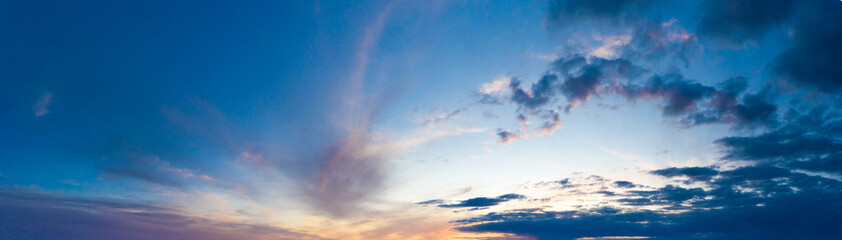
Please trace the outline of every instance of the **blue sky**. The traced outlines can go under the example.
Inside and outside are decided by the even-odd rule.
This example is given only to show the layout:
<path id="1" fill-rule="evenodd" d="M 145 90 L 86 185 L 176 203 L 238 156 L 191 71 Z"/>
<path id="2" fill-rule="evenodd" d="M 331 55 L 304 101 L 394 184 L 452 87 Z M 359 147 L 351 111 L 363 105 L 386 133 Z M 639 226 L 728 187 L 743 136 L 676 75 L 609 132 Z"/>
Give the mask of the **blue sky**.
<path id="1" fill-rule="evenodd" d="M 673 239 L 750 239 L 791 238 L 831 239 L 839 235 L 842 161 L 839 101 L 842 50 L 834 40 L 842 33 L 842 3 L 835 1 L 744 0 L 660 1 L 579 1 L 555 0 L 514 2 L 434 1 L 173 2 L 169 1 L 0 1 L 0 132 L 0 237 L 12 239 L 591 239 L 618 237 Z"/>

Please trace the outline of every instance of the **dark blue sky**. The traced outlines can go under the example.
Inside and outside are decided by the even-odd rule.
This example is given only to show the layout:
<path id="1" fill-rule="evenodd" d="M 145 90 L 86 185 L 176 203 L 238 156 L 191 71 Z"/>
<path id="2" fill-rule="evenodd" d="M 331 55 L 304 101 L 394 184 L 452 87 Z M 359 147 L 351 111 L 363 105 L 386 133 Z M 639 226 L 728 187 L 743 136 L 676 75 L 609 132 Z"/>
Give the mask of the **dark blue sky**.
<path id="1" fill-rule="evenodd" d="M 842 165 L 842 66 L 842 2 L 831 0 L 713 0 L 675 1 L 554 0 L 522 2 L 384 1 L 359 2 L 333 1 L 0 1 L 0 215 L 0 239 L 398 239 L 567 239 L 613 237 L 673 239 L 834 239 L 841 235 Z"/>

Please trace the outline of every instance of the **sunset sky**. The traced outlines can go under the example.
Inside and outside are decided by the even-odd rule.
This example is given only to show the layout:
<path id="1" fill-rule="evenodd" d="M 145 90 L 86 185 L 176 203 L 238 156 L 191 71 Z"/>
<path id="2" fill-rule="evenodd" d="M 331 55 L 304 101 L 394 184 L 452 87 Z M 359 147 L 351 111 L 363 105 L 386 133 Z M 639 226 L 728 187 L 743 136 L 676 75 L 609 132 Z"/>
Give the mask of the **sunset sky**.
<path id="1" fill-rule="evenodd" d="M 0 239 L 645 239 L 838 239 L 842 234 L 842 61 L 842 2 L 835 0 L 697 0 L 403 1 L 30 1 L 0 0 Z"/>

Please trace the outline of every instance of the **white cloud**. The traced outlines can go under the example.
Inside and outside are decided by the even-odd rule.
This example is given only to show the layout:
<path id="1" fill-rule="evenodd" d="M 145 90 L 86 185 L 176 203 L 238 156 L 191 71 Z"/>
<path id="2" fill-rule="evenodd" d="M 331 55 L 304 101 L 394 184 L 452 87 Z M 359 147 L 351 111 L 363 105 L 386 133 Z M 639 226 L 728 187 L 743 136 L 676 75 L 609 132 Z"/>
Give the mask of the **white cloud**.
<path id="1" fill-rule="evenodd" d="M 596 40 L 602 42 L 602 45 L 595 49 L 590 52 L 590 55 L 602 58 L 608 59 L 612 59 L 618 57 L 618 50 L 629 43 L 631 39 L 631 34 L 626 35 L 614 36 L 601 37 L 603 36 L 595 36 Z"/>
<path id="2" fill-rule="evenodd" d="M 620 152 L 620 151 L 603 147 L 598 147 L 605 152 L 632 163 L 644 169 L 649 170 L 653 170 L 658 169 L 661 167 L 656 164 L 649 161 L 643 157 L 636 155 L 628 153 Z"/>
<path id="3" fill-rule="evenodd" d="M 415 129 L 405 133 L 397 135 L 393 134 L 389 134 L 381 132 L 375 133 L 372 143 L 368 145 L 364 152 L 365 154 L 374 155 L 382 154 L 386 153 L 391 154 L 396 154 L 408 151 L 422 145 L 445 137 L 466 134 L 484 132 L 486 129 L 476 128 L 468 128 L 455 125 L 431 125 Z"/>
<path id="4" fill-rule="evenodd" d="M 497 77 L 491 82 L 485 83 L 481 85 L 479 92 L 483 94 L 493 95 L 497 96 L 505 94 L 511 91 L 509 87 L 511 77 L 506 74 Z"/>

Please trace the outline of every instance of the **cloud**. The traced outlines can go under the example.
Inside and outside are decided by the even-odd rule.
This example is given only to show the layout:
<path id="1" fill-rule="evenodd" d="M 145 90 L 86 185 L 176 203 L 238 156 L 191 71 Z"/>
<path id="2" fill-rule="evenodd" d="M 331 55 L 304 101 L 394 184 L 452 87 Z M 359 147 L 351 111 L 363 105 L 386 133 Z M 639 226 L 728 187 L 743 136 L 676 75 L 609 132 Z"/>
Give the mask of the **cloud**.
<path id="1" fill-rule="evenodd" d="M 834 173 L 839 171 L 837 153 L 842 152 L 842 144 L 838 139 L 840 135 L 840 122 L 831 109 L 816 107 L 802 114 L 791 109 L 785 118 L 788 119 L 787 123 L 774 130 L 755 135 L 723 137 L 713 142 L 724 149 L 722 159 L 765 163 L 772 164 L 781 164 L 787 167 L 812 171 Z"/>
<path id="2" fill-rule="evenodd" d="M 700 8 L 702 13 L 702 17 L 698 24 L 697 28 L 700 35 L 709 38 L 716 40 L 727 45 L 738 47 L 748 42 L 757 42 L 768 32 L 773 29 L 780 27 L 783 23 L 789 20 L 796 8 L 794 0 L 783 0 L 772 2 L 760 0 L 706 0 L 701 3 Z"/>
<path id="3" fill-rule="evenodd" d="M 624 97 L 632 101 L 640 99 L 651 100 L 663 103 L 662 112 L 664 116 L 674 118 L 682 126 L 690 127 L 703 124 L 720 123 L 730 123 L 735 128 L 772 128 L 778 125 L 777 114 L 778 107 L 769 99 L 771 94 L 768 89 L 752 94 L 744 93 L 748 80 L 742 76 L 731 77 L 717 86 L 708 86 L 689 79 L 678 73 L 660 75 L 655 73 L 644 82 L 637 81 L 648 71 L 632 64 L 624 59 L 609 60 L 596 57 L 587 58 L 580 55 L 574 55 L 569 57 L 561 58 L 551 64 L 554 72 L 546 74 L 529 88 L 522 88 L 520 80 L 512 78 L 510 82 L 511 97 L 509 101 L 519 106 L 518 120 L 525 126 L 529 124 L 528 117 L 537 117 L 544 120 L 544 124 L 536 129 L 551 135 L 561 125 L 557 111 L 542 109 L 554 101 L 556 95 L 563 95 L 567 100 L 567 104 L 562 108 L 567 112 L 577 105 L 585 102 L 595 96 L 610 94 Z M 521 135 L 502 130 L 498 132 L 501 143 L 507 143 Z M 502 104 L 502 99 L 483 94 L 484 101 Z"/>
<path id="4" fill-rule="evenodd" d="M 509 91 L 510 81 L 511 83 L 511 77 L 507 75 L 501 75 L 490 82 L 482 84 L 479 90 L 479 94 L 497 95 L 505 93 Z"/>
<path id="5" fill-rule="evenodd" d="M 499 205 L 501 203 L 506 202 L 511 200 L 522 199 L 527 198 L 523 195 L 511 193 L 492 198 L 484 197 L 480 197 L 463 200 L 453 204 L 443 204 L 443 200 L 433 200 L 417 203 L 422 205 L 429 204 L 439 204 L 438 207 L 449 208 L 482 207 L 486 207 Z"/>
<path id="6" fill-rule="evenodd" d="M 615 36 L 599 37 L 596 39 L 603 43 L 601 46 L 591 51 L 589 55 L 601 58 L 608 59 L 612 59 L 620 57 L 619 51 L 624 47 L 630 43 L 631 39 L 631 35 L 621 35 L 619 36 Z M 556 58 L 551 60 L 558 60 Z"/>
<path id="7" fill-rule="evenodd" d="M 842 32 L 842 18 L 838 13 L 842 8 L 838 2 L 828 1 L 802 1 L 784 0 L 772 2 L 757 0 L 739 0 L 735 1 L 715 0 L 706 0 L 700 6 L 703 12 L 703 16 L 698 25 L 698 31 L 701 36 L 713 39 L 733 47 L 738 47 L 748 43 L 757 43 L 767 32 L 789 25 L 790 46 L 770 63 L 773 72 L 795 83 L 814 87 L 821 92 L 834 93 L 842 86 L 842 71 L 837 67 L 840 63 L 836 56 L 842 54 L 842 50 L 835 41 Z"/>
<path id="8" fill-rule="evenodd" d="M 743 126 L 751 126 L 753 125 L 768 126 L 772 127 L 778 124 L 777 118 L 775 114 L 778 108 L 777 106 L 769 102 L 765 92 L 745 96 L 743 102 L 729 110 L 736 119 L 738 125 Z"/>
<path id="9" fill-rule="evenodd" d="M 50 113 L 49 107 L 52 102 L 53 97 L 53 93 L 51 92 L 46 92 L 41 95 L 41 96 L 34 106 L 33 105 L 34 114 L 36 117 L 40 117 L 49 113 Z"/>
<path id="10" fill-rule="evenodd" d="M 179 153 L 172 153 L 168 156 L 158 155 L 168 151 L 177 152 L 178 148 L 161 142 L 155 143 L 150 143 L 146 141 L 133 140 L 135 138 L 123 137 L 117 137 L 90 153 L 92 157 L 99 159 L 98 164 L 98 170 L 101 174 L 101 178 L 107 180 L 130 179 L 165 187 L 170 187 L 184 191 L 190 189 L 186 179 L 187 169 L 180 172 L 177 169 L 170 166 L 169 162 L 160 157 L 171 158 Z M 190 172 L 191 177 L 195 176 Z"/>
<path id="11" fill-rule="evenodd" d="M 705 187 L 685 187 L 672 185 L 646 190 L 624 187 L 635 183 L 625 181 L 616 181 L 618 190 L 606 195 L 604 190 L 591 193 L 603 195 L 607 202 L 595 203 L 596 207 L 579 206 L 578 210 L 560 211 L 541 209 L 518 209 L 500 212 L 493 212 L 475 217 L 454 221 L 463 225 L 456 228 L 461 231 L 507 233 L 542 239 L 573 239 L 587 237 L 620 236 L 644 236 L 662 239 L 708 239 L 739 238 L 743 239 L 794 238 L 831 239 L 839 233 L 833 226 L 842 222 L 842 211 L 838 210 L 840 206 L 842 183 L 836 180 L 794 172 L 783 168 L 766 165 L 759 165 L 721 171 L 710 168 L 678 168 L 660 169 L 652 172 L 670 178 L 691 176 L 692 181 L 684 184 L 700 184 Z M 588 185 L 575 185 L 569 187 L 583 189 Z M 821 213 L 826 217 L 816 218 L 815 213 Z M 617 207 L 604 207 L 606 203 Z"/>
<path id="12" fill-rule="evenodd" d="M 692 211 L 674 214 L 667 214 L 650 211 L 624 212 L 613 214 L 598 211 L 568 212 L 518 210 L 501 213 L 492 213 L 474 220 L 482 223 L 457 228 L 462 231 L 509 233 L 541 239 L 574 239 L 588 237 L 617 236 L 636 236 L 655 237 L 659 239 L 719 239 L 728 238 L 751 239 L 788 239 L 793 238 L 832 239 L 841 232 L 833 226 L 842 223 L 838 194 L 834 196 L 823 196 L 828 201 L 812 199 L 785 198 L 777 199 L 763 207 L 745 207 L 721 209 L 706 211 Z M 825 212 L 824 218 L 815 218 L 815 212 Z"/>
<path id="13" fill-rule="evenodd" d="M 716 91 L 713 87 L 705 86 L 696 82 L 684 79 L 682 75 L 676 74 L 663 75 L 665 76 L 657 75 L 651 77 L 646 85 L 639 87 L 627 88 L 625 91 L 626 96 L 630 98 L 637 98 L 641 97 L 662 99 L 665 103 L 663 110 L 663 114 L 669 116 L 675 116 L 698 110 L 697 102 L 710 96 Z"/>
<path id="14" fill-rule="evenodd" d="M 622 84 L 609 87 L 611 92 L 625 97 L 631 100 L 644 99 L 659 100 L 664 103 L 662 108 L 664 116 L 676 118 L 681 125 L 688 127 L 704 124 L 719 123 L 732 124 L 732 128 L 775 128 L 779 123 L 777 114 L 778 106 L 773 103 L 769 96 L 773 95 L 768 89 L 752 94 L 743 93 L 747 85 L 745 77 L 739 76 L 732 77 L 721 83 L 716 87 L 703 85 L 694 81 L 685 79 L 681 74 L 654 75 L 644 84 Z"/>
<path id="15" fill-rule="evenodd" d="M 568 58 L 560 59 L 553 63 L 554 69 L 564 76 L 565 80 L 560 87 L 560 91 L 566 98 L 568 102 L 564 109 L 567 113 L 574 106 L 587 100 L 594 95 L 598 94 L 602 85 L 612 85 L 621 80 L 628 80 L 637 78 L 643 71 L 624 59 L 616 59 L 610 60 L 594 57 L 587 59 L 581 56 L 574 55 Z"/>
<path id="16" fill-rule="evenodd" d="M 842 9 L 842 4 L 836 1 L 799 1 L 803 6 L 802 12 L 795 19 L 790 31 L 791 43 L 790 47 L 774 59 L 771 64 L 774 72 L 788 79 L 793 83 L 815 87 L 818 91 L 828 93 L 836 93 L 842 86 L 842 70 L 838 66 L 842 65 L 842 61 L 838 56 L 842 55 L 842 48 L 838 43 L 838 39 L 842 32 L 842 17 L 839 13 Z"/>
<path id="17" fill-rule="evenodd" d="M 624 188 L 633 188 L 638 186 L 633 183 L 628 181 L 616 181 L 614 182 L 617 187 Z"/>
<path id="18" fill-rule="evenodd" d="M 633 27 L 630 43 L 621 48 L 622 57 L 631 60 L 641 60 L 653 63 L 658 63 L 670 59 L 674 59 L 684 63 L 685 67 L 689 65 L 690 57 L 694 56 L 703 50 L 695 34 L 688 32 L 677 24 L 678 20 L 674 18 L 670 20 L 662 23 L 652 22 L 642 22 Z"/>
<path id="19" fill-rule="evenodd" d="M 550 120 L 545 122 L 542 126 L 538 128 L 540 130 L 546 134 L 552 134 L 558 129 L 564 127 L 561 123 L 560 117 L 558 112 L 553 112 L 552 117 Z"/>
<path id="20" fill-rule="evenodd" d="M 661 23 L 654 23 L 637 18 L 639 13 L 633 10 L 646 9 L 652 1 L 641 1 L 639 5 L 612 1 L 604 2 L 553 1 L 546 21 L 556 24 L 581 20 L 607 22 L 621 13 L 630 17 L 613 23 L 629 28 L 630 33 L 613 37 L 603 37 L 598 34 L 594 37 L 603 42 L 603 46 L 593 50 L 589 56 L 574 53 L 567 56 L 558 58 L 550 64 L 550 70 L 528 88 L 521 86 L 521 79 L 514 78 L 510 79 L 510 96 L 508 101 L 517 105 L 521 123 L 525 125 L 524 117 L 537 117 L 544 120 L 544 126 L 537 128 L 547 134 L 553 133 L 554 126 L 560 126 L 560 121 L 556 121 L 555 116 L 541 113 L 554 110 L 548 109 L 561 94 L 567 101 L 561 108 L 567 114 L 576 106 L 602 94 L 612 93 L 628 96 L 631 100 L 643 97 L 664 99 L 666 103 L 664 114 L 673 117 L 693 113 L 693 116 L 680 121 L 685 125 L 696 125 L 706 123 L 723 122 L 718 114 L 710 115 L 696 112 L 696 102 L 706 99 L 713 94 L 714 88 L 683 79 L 681 74 L 652 75 L 648 86 L 641 86 L 636 80 L 649 74 L 649 70 L 632 63 L 632 61 L 642 61 L 652 63 L 675 59 L 689 65 L 689 58 L 701 50 L 696 36 L 680 27 L 675 19 Z M 487 93 L 500 92 L 501 80 L 484 84 L 479 94 L 481 103 L 503 104 L 507 99 Z M 678 78 L 667 82 L 662 78 Z"/>
<path id="21" fill-rule="evenodd" d="M 652 174 L 670 178 L 681 177 L 686 177 L 693 181 L 710 181 L 713 177 L 719 173 L 717 170 L 707 167 L 691 167 L 681 168 L 671 167 L 673 168 L 668 168 L 656 170 L 649 172 Z"/>
<path id="22" fill-rule="evenodd" d="M 387 174 L 385 168 L 392 150 L 378 145 L 371 132 L 371 124 L 379 111 L 389 100 L 379 95 L 367 96 L 363 89 L 371 56 L 376 49 L 382 32 L 386 27 L 391 15 L 393 4 L 389 3 L 380 9 L 369 24 L 365 26 L 363 33 L 355 49 L 355 57 L 352 62 L 353 66 L 346 85 L 342 86 L 339 102 L 335 106 L 336 118 L 341 119 L 336 126 L 325 125 L 320 127 L 327 129 L 327 134 L 320 136 L 319 143 L 315 148 L 297 152 L 294 160 L 290 163 L 298 166 L 294 168 L 275 166 L 284 171 L 294 180 L 303 195 L 303 200 L 320 212 L 336 218 L 348 217 L 365 210 L 360 206 L 364 202 L 370 200 L 381 190 Z M 277 154 L 290 155 L 289 153 L 275 153 Z M 276 156 L 277 159 L 285 156 Z"/>
<path id="23" fill-rule="evenodd" d="M 815 135 L 798 128 L 789 126 L 770 132 L 754 136 L 736 137 L 726 137 L 716 140 L 715 143 L 725 148 L 725 152 L 724 159 L 735 160 L 764 161 L 789 160 L 798 159 L 842 151 L 842 143 L 828 136 L 819 135 Z"/>
<path id="24" fill-rule="evenodd" d="M 546 74 L 538 82 L 532 85 L 530 89 L 524 89 L 520 88 L 521 81 L 513 77 L 509 86 L 512 92 L 511 101 L 524 109 L 535 109 L 543 106 L 550 102 L 551 98 L 555 95 L 555 91 L 557 91 L 558 77 L 552 74 Z"/>
<path id="25" fill-rule="evenodd" d="M 498 129 L 497 134 L 499 138 L 498 142 L 499 142 L 505 145 L 508 145 L 512 140 L 520 138 L 517 134 L 513 133 L 509 130 Z"/>
<path id="26" fill-rule="evenodd" d="M 452 118 L 455 117 L 461 113 L 467 111 L 467 107 L 463 107 L 458 109 L 441 114 L 435 115 L 429 118 L 422 123 L 422 125 L 426 125 L 424 126 L 435 124 Z"/>
<path id="27" fill-rule="evenodd" d="M 653 169 L 658 168 L 658 165 L 651 162 L 644 158 L 640 156 L 628 153 L 617 151 L 617 150 L 600 147 L 601 150 L 633 164 L 644 169 Z"/>
<path id="28" fill-rule="evenodd" d="M 500 75 L 491 82 L 483 83 L 477 93 L 480 99 L 476 102 L 482 104 L 495 105 L 501 105 L 506 99 L 511 98 L 512 93 L 512 89 L 510 88 L 512 77 L 508 75 Z"/>
<path id="29" fill-rule="evenodd" d="M 825 154 L 814 156 L 801 160 L 793 161 L 787 164 L 787 167 L 804 170 L 818 172 L 824 172 L 838 174 L 842 174 L 842 154 L 838 153 L 833 153 L 829 154 Z"/>
<path id="30" fill-rule="evenodd" d="M 425 201 L 419 202 L 415 204 L 421 205 L 436 204 L 442 204 L 444 201 L 440 199 L 436 199 L 432 200 Z"/>
<path id="31" fill-rule="evenodd" d="M 67 197 L 55 194 L 40 193 L 11 188 L 5 188 L 0 191 L 0 198 L 4 199 L 0 204 L 0 230 L 6 237 L 14 239 L 94 239 L 98 238 L 111 239 L 212 239 L 216 240 L 235 239 L 257 239 L 261 238 L 284 239 L 316 239 L 311 235 L 257 223 L 229 222 L 221 222 L 199 217 L 195 217 L 174 209 L 121 200 L 100 198 L 83 198 Z"/>
<path id="32" fill-rule="evenodd" d="M 330 215 L 337 217 L 344 217 L 359 210 L 359 203 L 366 200 L 379 190 L 385 177 L 385 171 L 383 167 L 386 163 L 385 154 L 367 152 L 372 143 L 365 129 L 359 129 L 343 139 L 329 146 L 316 155 L 310 169 L 299 169 L 306 171 L 303 180 L 299 183 L 309 202 Z"/>

